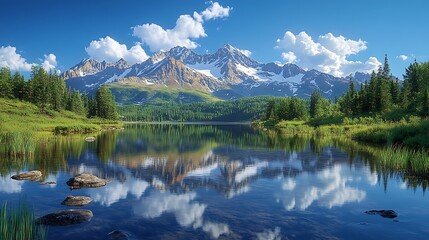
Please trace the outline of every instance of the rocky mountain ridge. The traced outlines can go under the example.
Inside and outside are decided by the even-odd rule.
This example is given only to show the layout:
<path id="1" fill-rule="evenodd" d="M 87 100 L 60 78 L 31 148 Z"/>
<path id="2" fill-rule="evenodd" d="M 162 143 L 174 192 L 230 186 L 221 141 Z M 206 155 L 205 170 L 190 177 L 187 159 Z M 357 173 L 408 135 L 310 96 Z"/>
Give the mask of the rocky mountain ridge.
<path id="1" fill-rule="evenodd" d="M 131 83 L 139 87 L 160 86 L 175 89 L 193 90 L 210 93 L 215 96 L 222 99 L 233 99 L 242 97 L 264 95 L 307 97 L 315 90 L 319 90 L 323 96 L 332 99 L 341 95 L 348 89 L 349 80 L 345 78 L 340 78 L 314 70 L 305 70 L 294 64 L 260 63 L 243 54 L 242 51 L 228 44 L 213 53 L 200 55 L 184 47 L 175 47 L 165 52 L 158 52 L 146 61 L 130 66 L 123 58 L 115 63 L 99 62 L 93 59 L 85 59 L 61 75 L 66 81 L 67 85 L 82 92 L 89 92 L 93 91 L 103 84 L 115 82 L 117 85 Z M 370 75 L 365 73 L 356 73 L 355 83 L 359 84 L 369 79 Z"/>

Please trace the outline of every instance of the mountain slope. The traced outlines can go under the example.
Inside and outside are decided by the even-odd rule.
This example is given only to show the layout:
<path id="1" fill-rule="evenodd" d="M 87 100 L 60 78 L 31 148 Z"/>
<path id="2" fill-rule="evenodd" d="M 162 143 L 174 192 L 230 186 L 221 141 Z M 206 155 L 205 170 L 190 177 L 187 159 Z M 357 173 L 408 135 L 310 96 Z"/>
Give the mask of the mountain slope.
<path id="1" fill-rule="evenodd" d="M 130 66 L 123 58 L 116 63 L 98 62 L 92 59 L 86 59 L 63 74 L 68 86 L 83 92 L 92 92 L 103 84 L 116 82 L 111 88 L 118 88 L 122 84 L 134 85 L 140 88 L 151 86 L 162 86 L 179 91 L 184 90 L 203 92 L 224 99 L 233 99 L 242 97 L 263 95 L 307 97 L 315 90 L 319 90 L 323 96 L 331 99 L 342 94 L 348 87 L 349 81 L 344 78 L 340 78 L 314 70 L 307 71 L 294 64 L 260 63 L 243 54 L 242 51 L 227 44 L 214 53 L 200 55 L 184 47 L 175 47 L 166 52 L 159 52 L 144 62 Z M 355 73 L 357 85 L 369 79 L 369 74 Z"/>

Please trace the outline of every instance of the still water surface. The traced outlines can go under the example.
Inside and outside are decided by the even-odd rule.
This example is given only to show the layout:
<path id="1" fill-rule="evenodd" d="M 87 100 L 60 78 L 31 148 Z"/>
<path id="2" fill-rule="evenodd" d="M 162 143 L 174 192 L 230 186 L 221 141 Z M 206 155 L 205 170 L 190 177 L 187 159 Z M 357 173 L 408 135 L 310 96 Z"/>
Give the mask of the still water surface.
<path id="1" fill-rule="evenodd" d="M 382 171 L 377 166 L 368 149 L 348 140 L 334 139 L 316 139 L 280 135 L 269 131 L 259 131 L 244 125 L 179 125 L 134 124 L 126 126 L 125 130 L 104 132 L 92 143 L 85 142 L 81 136 L 64 137 L 39 145 L 33 157 L 23 160 L 8 160 L 3 157 L 0 161 L 0 201 L 16 202 L 25 201 L 33 207 L 37 216 L 68 208 L 60 204 L 68 195 L 80 195 L 89 196 L 95 200 L 83 208 L 91 210 L 94 216 L 90 222 L 66 227 L 49 227 L 48 239 L 108 239 L 107 234 L 116 229 L 130 233 L 133 239 L 427 239 L 429 232 L 429 200 L 421 183 L 409 182 L 401 173 Z M 84 171 L 112 181 L 103 188 L 72 190 L 64 183 L 70 178 Z M 56 181 L 57 185 L 41 185 L 36 182 L 15 181 L 9 178 L 15 173 L 39 168 L 46 175 L 45 181 Z M 363 213 L 373 209 L 393 209 L 400 215 L 393 220 Z"/>

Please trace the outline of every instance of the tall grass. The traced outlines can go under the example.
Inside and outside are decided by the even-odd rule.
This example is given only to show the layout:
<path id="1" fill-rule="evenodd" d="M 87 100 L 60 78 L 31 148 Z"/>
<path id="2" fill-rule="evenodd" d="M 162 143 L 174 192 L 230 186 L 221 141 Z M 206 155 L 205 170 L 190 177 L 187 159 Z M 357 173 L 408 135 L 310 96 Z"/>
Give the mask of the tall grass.
<path id="1" fill-rule="evenodd" d="M 0 239 L 9 240 L 40 240 L 47 239 L 46 229 L 41 225 L 36 225 L 34 215 L 27 205 L 23 203 L 20 204 L 18 208 L 13 208 L 9 207 L 5 201 L 0 209 Z"/>
<path id="2" fill-rule="evenodd" d="M 33 154 L 36 147 L 35 139 L 32 132 L 7 132 L 5 133 L 1 133 L 0 136 L 0 141 L 4 146 L 4 151 L 9 155 L 14 155 L 12 156 L 21 155 L 31 155 Z"/>
<path id="3" fill-rule="evenodd" d="M 402 171 L 408 174 L 423 177 L 429 177 L 429 153 L 422 150 L 413 150 L 405 148 L 389 147 L 380 151 L 375 155 L 379 158 L 379 163 L 384 167 L 394 170 Z"/>

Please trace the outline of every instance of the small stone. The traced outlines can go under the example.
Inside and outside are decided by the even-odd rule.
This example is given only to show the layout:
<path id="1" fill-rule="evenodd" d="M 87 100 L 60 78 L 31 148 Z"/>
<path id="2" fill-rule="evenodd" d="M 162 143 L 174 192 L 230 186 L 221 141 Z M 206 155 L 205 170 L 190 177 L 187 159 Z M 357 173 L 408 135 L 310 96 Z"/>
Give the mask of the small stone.
<path id="1" fill-rule="evenodd" d="M 394 218 L 398 217 L 398 215 L 395 211 L 391 210 L 372 210 L 364 212 L 371 215 L 379 215 L 384 218 Z"/>
<path id="2" fill-rule="evenodd" d="M 46 215 L 37 219 L 36 218 L 36 223 L 39 224 L 54 226 L 64 226 L 82 223 L 83 222 L 87 222 L 91 220 L 93 216 L 93 213 L 89 210 L 79 210 L 72 209 L 68 210 L 65 210 L 52 213 Z"/>
<path id="3" fill-rule="evenodd" d="M 104 186 L 109 183 L 108 182 L 107 180 L 103 179 L 101 179 L 91 174 L 85 173 L 83 173 L 71 178 L 67 181 L 67 185 L 70 186 L 70 189 L 91 188 L 95 188 Z"/>
<path id="4" fill-rule="evenodd" d="M 111 232 L 108 235 L 109 239 L 112 240 L 129 240 L 130 238 L 130 234 L 125 232 L 121 230 L 115 230 Z"/>
<path id="5" fill-rule="evenodd" d="M 85 138 L 85 141 L 89 142 L 93 142 L 97 139 L 96 138 L 92 136 L 89 136 Z"/>
<path id="6" fill-rule="evenodd" d="M 40 182 L 41 185 L 51 185 L 58 184 L 56 182 L 52 181 L 48 182 Z"/>
<path id="7" fill-rule="evenodd" d="M 11 178 L 15 180 L 26 180 L 35 181 L 39 180 L 42 176 L 42 175 L 41 171 L 35 170 L 33 171 L 27 172 L 14 175 Z"/>
<path id="8" fill-rule="evenodd" d="M 93 199 L 89 197 L 81 196 L 69 196 L 60 204 L 68 206 L 83 206 L 89 204 Z"/>

